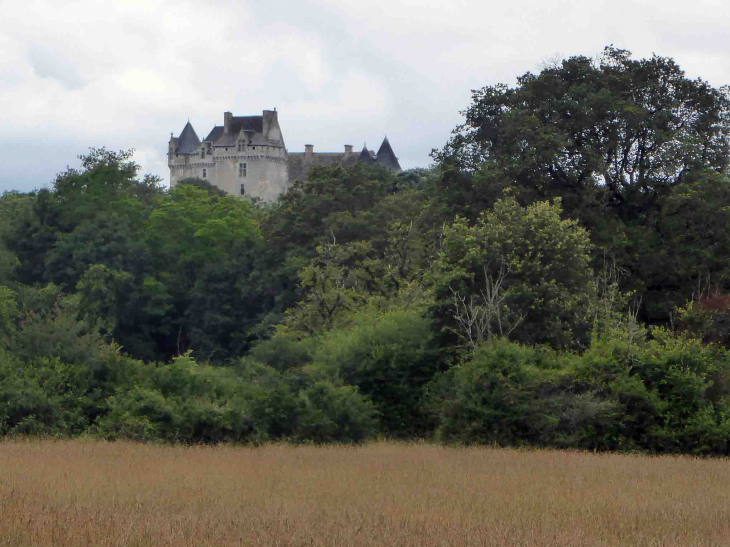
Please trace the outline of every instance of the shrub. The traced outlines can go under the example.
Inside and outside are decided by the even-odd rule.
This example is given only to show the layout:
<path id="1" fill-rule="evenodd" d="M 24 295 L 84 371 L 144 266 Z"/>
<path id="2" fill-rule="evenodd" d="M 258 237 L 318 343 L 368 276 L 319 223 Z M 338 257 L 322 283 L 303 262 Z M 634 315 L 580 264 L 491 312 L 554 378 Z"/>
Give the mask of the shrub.
<path id="1" fill-rule="evenodd" d="M 422 407 L 424 386 L 432 379 L 439 366 L 438 357 L 431 345 L 431 324 L 416 310 L 398 310 L 383 312 L 373 309 L 366 309 L 352 316 L 351 326 L 331 331 L 323 337 L 313 356 L 313 363 L 310 370 L 314 377 L 322 377 L 356 386 L 361 393 L 371 399 L 379 411 L 381 428 L 384 433 L 395 436 L 408 437 L 426 434 L 430 426 Z"/>
<path id="2" fill-rule="evenodd" d="M 295 439 L 299 441 L 312 441 L 317 443 L 334 442 L 361 442 L 374 436 L 378 430 L 377 412 L 374 405 L 362 396 L 355 387 L 349 386 L 338 387 L 327 381 L 318 381 L 300 393 L 298 399 L 298 412 Z"/>

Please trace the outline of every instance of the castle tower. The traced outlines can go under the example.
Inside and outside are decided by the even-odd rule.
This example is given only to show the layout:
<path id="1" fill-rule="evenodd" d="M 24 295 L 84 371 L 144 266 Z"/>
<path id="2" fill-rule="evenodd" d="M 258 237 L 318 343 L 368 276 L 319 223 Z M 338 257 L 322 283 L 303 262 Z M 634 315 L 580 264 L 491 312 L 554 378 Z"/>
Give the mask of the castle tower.
<path id="1" fill-rule="evenodd" d="M 169 147 L 170 182 L 173 187 L 183 178 L 195 177 L 203 179 L 232 195 L 246 195 L 268 201 L 274 201 L 288 189 L 288 172 L 287 155 L 276 111 L 264 110 L 261 116 L 235 116 L 230 112 L 224 113 L 222 126 L 215 126 L 203 141 L 199 139 L 189 121 L 178 138 L 172 138 Z"/>

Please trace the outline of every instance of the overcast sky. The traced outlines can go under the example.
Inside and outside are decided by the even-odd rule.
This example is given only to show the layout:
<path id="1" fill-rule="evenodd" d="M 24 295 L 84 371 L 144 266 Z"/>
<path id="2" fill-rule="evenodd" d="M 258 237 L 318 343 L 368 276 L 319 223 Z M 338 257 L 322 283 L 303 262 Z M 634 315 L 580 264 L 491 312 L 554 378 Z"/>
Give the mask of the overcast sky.
<path id="1" fill-rule="evenodd" d="M 516 76 L 538 69 L 540 61 L 556 55 L 596 55 L 608 44 L 633 51 L 635 58 L 657 54 L 674 58 L 690 77 L 701 77 L 717 87 L 730 82 L 730 2 L 718 0 L 504 0 L 497 2 L 486 0 L 291 1 L 205 0 L 26 0 L 4 3 L 0 20 L 0 190 L 29 190 L 50 184 L 56 174 L 79 163 L 76 157 L 95 145 L 117 150 L 134 148 L 143 172 L 159 175 L 167 182 L 166 149 L 171 131 L 177 136 L 189 118 L 201 139 L 222 120 L 225 109 L 237 115 L 260 115 L 262 110 L 276 107 L 288 151 L 302 151 L 305 143 L 315 144 L 315 151 L 340 151 L 345 143 L 377 149 L 386 133 L 404 168 L 430 165 L 430 149 L 443 146 L 470 101 L 470 89 L 501 82 L 514 85 Z"/>

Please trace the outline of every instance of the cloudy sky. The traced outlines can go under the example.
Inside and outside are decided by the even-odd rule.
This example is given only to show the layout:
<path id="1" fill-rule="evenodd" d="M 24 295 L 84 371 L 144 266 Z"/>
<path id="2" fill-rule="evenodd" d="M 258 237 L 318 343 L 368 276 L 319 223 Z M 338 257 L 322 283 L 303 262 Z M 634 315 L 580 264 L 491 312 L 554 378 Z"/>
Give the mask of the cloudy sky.
<path id="1" fill-rule="evenodd" d="M 514 84 L 516 76 L 538 68 L 540 61 L 557 55 L 596 55 L 609 43 L 632 51 L 637 58 L 657 54 L 674 58 L 690 77 L 702 77 L 716 87 L 730 82 L 730 2 L 718 0 L 437 0 L 339 1 L 331 0 L 266 1 L 230 0 L 26 0 L 3 4 L 0 31 L 0 190 L 29 190 L 46 185 L 91 146 L 136 150 L 135 158 L 144 171 L 168 178 L 165 151 L 171 131 L 177 136 L 189 118 L 202 139 L 229 109 L 236 115 L 253 115 L 276 106 L 288 151 L 302 151 L 305 143 L 315 144 L 315 151 L 339 151 L 345 143 L 376 148 L 386 133 L 404 168 L 428 165 L 430 149 L 443 146 L 470 100 L 470 89 L 500 82 Z"/>

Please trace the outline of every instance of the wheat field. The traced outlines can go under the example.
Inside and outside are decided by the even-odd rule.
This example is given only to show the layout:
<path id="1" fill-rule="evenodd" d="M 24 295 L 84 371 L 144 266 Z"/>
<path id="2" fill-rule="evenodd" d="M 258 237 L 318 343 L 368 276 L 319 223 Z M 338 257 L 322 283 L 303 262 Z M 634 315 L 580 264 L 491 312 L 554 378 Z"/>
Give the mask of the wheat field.
<path id="1" fill-rule="evenodd" d="M 451 546 L 474 545 L 513 546 L 705 546 L 730 544 L 730 460 L 678 458 L 476 448 L 448 448 L 425 444 L 374 443 L 360 447 L 299 447 L 276 445 L 253 448 L 227 446 L 185 447 L 97 441 L 25 441 L 0 441 L 0 546 L 226 546 L 230 545 L 313 546 L 381 545 L 386 546 Z"/>

